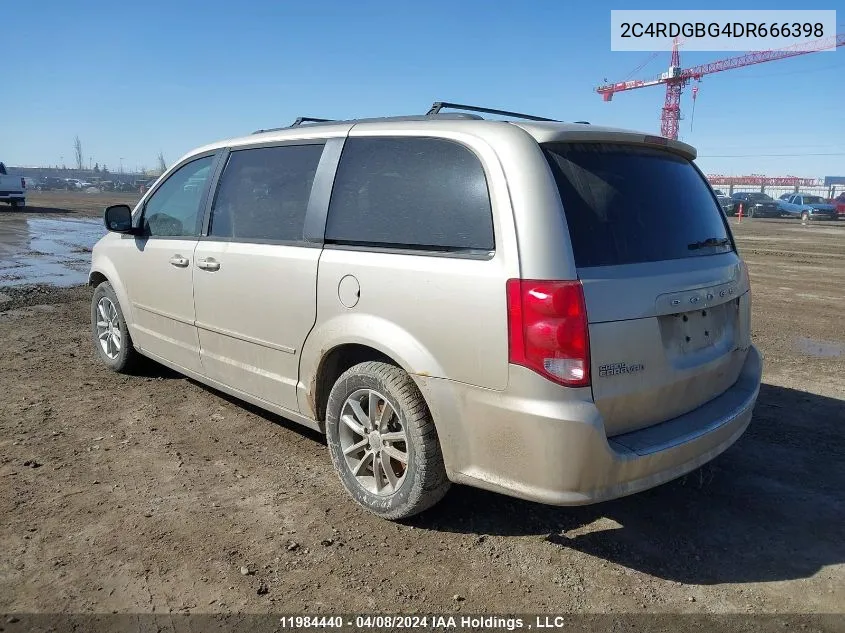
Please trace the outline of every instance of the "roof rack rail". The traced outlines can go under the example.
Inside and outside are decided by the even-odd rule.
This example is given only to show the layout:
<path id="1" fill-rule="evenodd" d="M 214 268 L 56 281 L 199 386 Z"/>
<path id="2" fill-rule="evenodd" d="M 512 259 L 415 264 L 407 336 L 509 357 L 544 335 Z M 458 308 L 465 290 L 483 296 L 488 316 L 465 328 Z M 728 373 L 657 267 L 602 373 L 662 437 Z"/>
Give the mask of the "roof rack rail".
<path id="1" fill-rule="evenodd" d="M 308 117 L 299 117 L 289 126 L 255 130 L 252 134 L 257 134 L 278 131 L 295 127 L 299 127 L 303 122 L 314 123 L 326 123 L 334 121 L 330 119 Z"/>
<path id="2" fill-rule="evenodd" d="M 332 122 L 332 120 L 323 118 L 305 117 L 299 117 L 288 127 L 295 127 L 299 126 L 303 123 L 308 122 L 319 123 L 323 123 Z"/>
<path id="3" fill-rule="evenodd" d="M 434 102 L 426 115 L 435 115 L 440 113 L 441 109 L 445 108 L 463 110 L 473 112 L 477 112 L 517 118 L 528 120 L 539 121 L 560 122 L 558 120 L 549 118 L 515 112 L 462 104 L 447 102 Z"/>

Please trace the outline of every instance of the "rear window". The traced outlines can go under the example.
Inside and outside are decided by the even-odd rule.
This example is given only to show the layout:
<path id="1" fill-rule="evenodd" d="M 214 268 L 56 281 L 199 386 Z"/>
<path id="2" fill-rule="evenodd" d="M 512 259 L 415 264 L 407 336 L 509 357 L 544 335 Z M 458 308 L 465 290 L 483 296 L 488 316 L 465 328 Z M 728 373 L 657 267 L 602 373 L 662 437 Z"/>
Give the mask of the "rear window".
<path id="1" fill-rule="evenodd" d="M 330 242 L 385 247 L 454 252 L 491 251 L 494 247 L 491 205 L 485 175 L 479 159 L 467 148 L 450 140 L 415 137 L 391 138 L 353 138 L 346 140 L 336 176 L 327 219 L 326 240 Z"/>
<path id="2" fill-rule="evenodd" d="M 544 149 L 559 189 L 569 229 L 576 267 L 619 265 L 687 258 L 731 251 L 732 246 L 722 214 L 705 180 L 688 160 L 663 150 L 631 145 L 591 143 L 587 144 L 562 143 L 545 145 Z"/>

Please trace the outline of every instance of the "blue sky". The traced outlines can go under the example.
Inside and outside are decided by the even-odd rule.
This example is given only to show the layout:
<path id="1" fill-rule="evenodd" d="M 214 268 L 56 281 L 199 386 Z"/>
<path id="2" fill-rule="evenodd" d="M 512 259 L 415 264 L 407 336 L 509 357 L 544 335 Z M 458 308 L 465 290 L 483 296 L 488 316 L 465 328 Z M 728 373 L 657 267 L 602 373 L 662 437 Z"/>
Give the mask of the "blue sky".
<path id="1" fill-rule="evenodd" d="M 45 0 L 35 9 L 14 10 L 19 29 L 3 30 L 4 97 L 0 102 L 0 160 L 13 165 L 72 164 L 74 135 L 82 139 L 85 156 L 110 168 L 154 167 L 159 150 L 169 163 L 197 145 L 267 127 L 285 125 L 300 115 L 343 118 L 424 112 L 434 100 L 449 100 L 656 132 L 665 89 L 656 87 L 618 94 L 608 104 L 592 91 L 602 80 L 621 81 L 650 54 L 610 51 L 610 3 L 525 0 L 521 2 L 289 1 L 284 0 L 101 2 L 76 3 L 72 11 L 64 0 Z M 682 100 L 681 138 L 699 148 L 699 164 L 707 173 L 819 176 L 845 174 L 845 46 L 834 52 L 817 53 L 708 76 L 701 84 L 693 119 L 690 87 Z M 737 53 L 682 53 L 682 66 L 698 65 Z M 800 2 L 744 2 L 743 9 L 796 9 Z M 669 65 L 665 52 L 634 77 L 654 77 Z M 813 9 L 838 9 L 839 32 L 845 31 L 845 5 L 821 2 Z M 706 9 L 729 9 L 733 3 L 707 0 Z M 650 2 L 642 8 L 673 8 L 676 3 Z"/>

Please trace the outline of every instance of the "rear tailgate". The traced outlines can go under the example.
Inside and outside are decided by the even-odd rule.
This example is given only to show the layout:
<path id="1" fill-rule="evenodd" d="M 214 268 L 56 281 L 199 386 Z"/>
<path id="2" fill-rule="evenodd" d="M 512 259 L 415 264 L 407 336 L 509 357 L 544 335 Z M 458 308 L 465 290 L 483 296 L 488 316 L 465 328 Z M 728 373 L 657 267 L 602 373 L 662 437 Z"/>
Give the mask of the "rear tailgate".
<path id="1" fill-rule="evenodd" d="M 17 195 L 25 193 L 25 185 L 24 180 L 22 177 L 15 175 L 8 175 L 0 174 L 0 191 L 4 195 L 8 195 L 13 194 Z"/>
<path id="2" fill-rule="evenodd" d="M 579 277 L 582 281 L 589 323 L 593 396 L 611 436 L 662 422 L 692 410 L 722 393 L 737 380 L 750 343 L 748 283 L 743 264 L 737 255 L 725 219 L 707 183 L 687 157 L 659 148 L 627 142 L 623 143 L 552 143 L 544 146 L 561 194 Z"/>

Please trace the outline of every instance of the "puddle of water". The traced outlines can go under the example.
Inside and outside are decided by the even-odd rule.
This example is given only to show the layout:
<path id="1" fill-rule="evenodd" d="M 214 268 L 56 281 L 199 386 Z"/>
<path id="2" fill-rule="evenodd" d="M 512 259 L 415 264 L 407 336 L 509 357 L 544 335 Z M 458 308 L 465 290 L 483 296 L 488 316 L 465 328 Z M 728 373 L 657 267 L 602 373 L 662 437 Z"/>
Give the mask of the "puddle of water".
<path id="1" fill-rule="evenodd" d="M 798 349 L 808 355 L 825 358 L 832 357 L 836 357 L 845 355 L 845 344 L 834 342 L 817 340 L 804 337 L 800 337 L 795 341 Z"/>
<path id="2" fill-rule="evenodd" d="M 4 221 L 0 226 L 0 286 L 15 286 L 29 284 L 47 284 L 59 286 L 71 286 L 85 283 L 91 260 L 91 248 L 106 232 L 100 219 L 60 219 L 26 218 L 24 222 Z"/>

